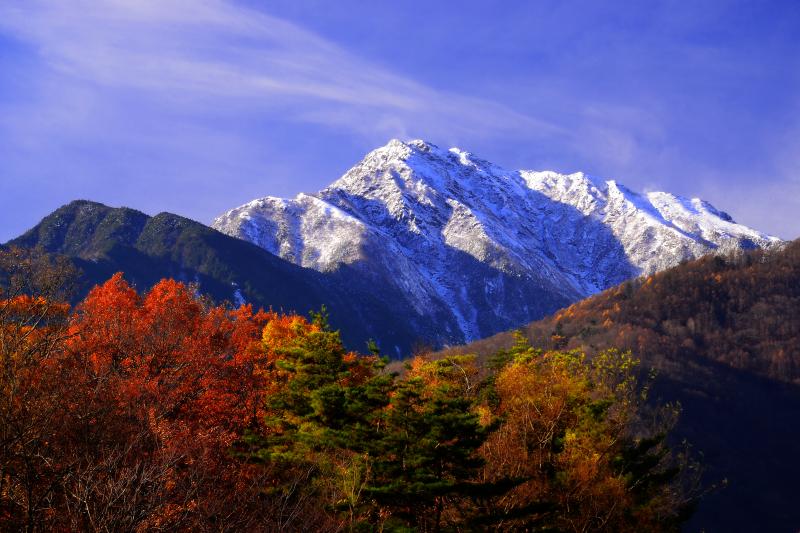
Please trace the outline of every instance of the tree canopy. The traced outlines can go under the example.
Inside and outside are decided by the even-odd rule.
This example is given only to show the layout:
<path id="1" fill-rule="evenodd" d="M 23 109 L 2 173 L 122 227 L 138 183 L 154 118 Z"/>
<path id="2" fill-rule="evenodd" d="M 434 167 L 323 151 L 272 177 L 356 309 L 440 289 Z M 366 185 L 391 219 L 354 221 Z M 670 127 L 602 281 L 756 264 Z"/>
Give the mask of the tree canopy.
<path id="1" fill-rule="evenodd" d="M 56 281 L 58 268 L 51 264 L 39 273 L 38 283 L 9 283 L 0 300 L 0 529 L 28 531 L 140 531 L 411 530 L 426 531 L 498 529 L 588 531 L 676 530 L 694 503 L 692 464 L 665 444 L 676 411 L 669 406 L 645 407 L 646 386 L 636 380 L 636 361 L 630 354 L 611 350 L 588 361 L 579 351 L 536 351 L 522 339 L 484 366 L 472 355 L 412 359 L 402 374 L 389 372 L 373 344 L 368 355 L 348 352 L 322 312 L 306 317 L 213 305 L 185 284 L 165 279 L 141 295 L 117 274 L 72 308 L 64 303 Z M 5 273 L 8 279 L 33 281 L 33 270 L 19 271 L 26 262 L 17 256 Z"/>

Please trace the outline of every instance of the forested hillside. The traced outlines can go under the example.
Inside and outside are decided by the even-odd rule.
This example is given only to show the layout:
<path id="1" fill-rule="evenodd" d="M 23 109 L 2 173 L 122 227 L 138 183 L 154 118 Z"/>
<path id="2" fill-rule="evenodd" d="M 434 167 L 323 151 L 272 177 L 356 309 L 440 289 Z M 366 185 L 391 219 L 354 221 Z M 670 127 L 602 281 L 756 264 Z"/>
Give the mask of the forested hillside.
<path id="1" fill-rule="evenodd" d="M 647 384 L 638 382 L 631 356 L 611 349 L 588 361 L 578 352 L 540 352 L 521 340 L 493 360 L 493 373 L 487 376 L 470 355 L 437 360 L 413 359 L 403 377 L 385 371 L 386 360 L 373 353 L 362 355 L 346 350 L 322 313 L 312 318 L 215 305 L 183 283 L 164 279 L 140 295 L 119 274 L 94 289 L 74 308 L 63 302 L 66 259 L 16 253 L 0 253 L 4 285 L 0 303 L 0 531 L 454 531 L 496 529 L 627 532 L 676 530 L 692 512 L 698 493 L 696 467 L 679 448 L 666 443 L 675 412 L 669 405 L 650 407 L 641 400 Z"/>
<path id="2" fill-rule="evenodd" d="M 534 346 L 550 349 L 579 349 L 593 355 L 611 347 L 632 351 L 648 367 L 658 370 L 654 391 L 657 396 L 683 404 L 683 412 L 675 434 L 688 439 L 695 449 L 704 453 L 710 477 L 717 479 L 729 478 L 729 486 L 710 497 L 702 506 L 693 524 L 713 530 L 741 530 L 742 526 L 760 530 L 792 531 L 800 522 L 795 500 L 800 470 L 800 431 L 797 424 L 800 419 L 800 271 L 800 242 L 791 242 L 783 250 L 742 252 L 727 256 L 708 256 L 648 277 L 630 281 L 567 308 L 546 319 L 528 325 L 522 331 Z M 486 357 L 514 343 L 514 336 L 510 332 L 445 352 L 450 354 L 473 353 Z"/>
<path id="3" fill-rule="evenodd" d="M 728 256 L 711 256 L 649 277 L 627 282 L 598 296 L 576 304 L 548 319 L 531 325 L 528 330 L 530 335 L 548 346 L 591 348 L 610 344 L 642 353 L 647 352 L 667 362 L 680 358 L 703 357 L 737 368 L 786 382 L 800 383 L 800 242 L 792 242 L 781 251 L 756 251 Z"/>
<path id="4" fill-rule="evenodd" d="M 580 348 L 592 351 L 610 345 L 648 355 L 647 361 L 657 367 L 672 366 L 703 358 L 778 380 L 793 383 L 800 383 L 800 242 L 796 241 L 779 250 L 742 252 L 726 256 L 708 256 L 650 276 L 629 281 L 560 311 L 552 316 L 523 328 L 527 336 L 540 346 L 548 348 Z M 488 353 L 511 342 L 512 333 L 505 333 L 471 344 L 471 348 Z"/>

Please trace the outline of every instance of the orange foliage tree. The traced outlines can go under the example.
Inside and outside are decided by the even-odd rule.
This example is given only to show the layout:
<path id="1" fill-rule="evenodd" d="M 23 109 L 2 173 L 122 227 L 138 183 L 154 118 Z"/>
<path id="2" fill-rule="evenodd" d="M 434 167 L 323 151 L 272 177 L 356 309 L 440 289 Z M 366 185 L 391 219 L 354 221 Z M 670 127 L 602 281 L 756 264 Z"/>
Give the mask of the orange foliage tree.
<path id="1" fill-rule="evenodd" d="M 0 529 L 29 530 L 164 530 L 187 529 L 230 531 L 286 527 L 304 515 L 297 509 L 305 504 L 310 515 L 314 508 L 310 499 L 264 491 L 278 479 L 303 474 L 281 472 L 232 456 L 231 447 L 249 430 L 263 431 L 265 396 L 275 381 L 269 345 L 287 342 L 279 334 L 265 344 L 261 336 L 266 324 L 296 320 L 244 306 L 234 310 L 210 304 L 184 284 L 165 279 L 142 297 L 118 274 L 95 289 L 73 310 L 44 296 L 30 297 L 31 287 L 20 287 L 18 293 L 0 300 L 0 341 L 4 372 L 0 386 Z"/>
<path id="2" fill-rule="evenodd" d="M 69 266 L 65 263 L 18 250 L 0 252 L 0 529 L 31 531 L 39 526 L 41 517 L 52 511 L 52 486 L 62 479 L 67 465 L 55 460 L 58 456 L 56 438 L 59 434 L 64 412 L 59 401 L 58 363 L 67 334 L 68 306 L 60 302 L 68 293 L 62 274 L 69 275 Z"/>
<path id="3" fill-rule="evenodd" d="M 122 479 L 75 479 L 80 485 L 97 484 L 96 489 L 81 486 L 83 507 L 100 498 L 90 490 L 103 490 L 112 482 L 121 491 L 130 491 L 128 470 L 140 468 L 143 457 L 152 470 L 141 481 L 153 495 L 142 494 L 144 506 L 152 506 L 142 523 L 150 527 L 169 527 L 205 520 L 230 511 L 230 502 L 212 498 L 212 494 L 232 496 L 243 489 L 239 485 L 248 481 L 246 465 L 232 464 L 228 457 L 228 449 L 247 427 L 257 424 L 267 361 L 259 340 L 261 329 L 271 316 L 245 306 L 234 311 L 212 306 L 196 297 L 189 287 L 171 280 L 163 280 L 141 298 L 118 274 L 103 285 L 93 290 L 77 309 L 71 321 L 67 357 L 84 389 L 97 399 L 88 402 L 82 393 L 70 408 L 88 421 L 78 437 L 86 443 L 111 438 L 108 448 L 121 466 Z M 85 468 L 90 470 L 97 458 L 89 456 Z"/>

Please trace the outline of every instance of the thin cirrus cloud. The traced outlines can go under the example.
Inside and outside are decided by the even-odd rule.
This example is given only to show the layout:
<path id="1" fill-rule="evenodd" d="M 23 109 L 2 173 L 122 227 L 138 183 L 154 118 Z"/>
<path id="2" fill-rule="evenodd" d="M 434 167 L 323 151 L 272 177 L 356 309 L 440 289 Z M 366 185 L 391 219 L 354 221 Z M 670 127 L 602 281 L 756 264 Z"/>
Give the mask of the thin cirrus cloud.
<path id="1" fill-rule="evenodd" d="M 96 87 L 134 91 L 169 106 L 196 111 L 222 99 L 232 112 L 241 104 L 241 111 L 275 112 L 291 119 L 347 128 L 355 133 L 405 136 L 413 131 L 423 131 L 432 136 L 457 136 L 461 131 L 493 135 L 537 131 L 541 136 L 567 135 L 560 127 L 493 102 L 434 89 L 361 59 L 305 29 L 259 11 L 215 0 L 95 0 L 67 2 L 56 1 L 28 2 L 0 7 L 0 30 L 35 47 L 42 58 L 58 75 Z"/>

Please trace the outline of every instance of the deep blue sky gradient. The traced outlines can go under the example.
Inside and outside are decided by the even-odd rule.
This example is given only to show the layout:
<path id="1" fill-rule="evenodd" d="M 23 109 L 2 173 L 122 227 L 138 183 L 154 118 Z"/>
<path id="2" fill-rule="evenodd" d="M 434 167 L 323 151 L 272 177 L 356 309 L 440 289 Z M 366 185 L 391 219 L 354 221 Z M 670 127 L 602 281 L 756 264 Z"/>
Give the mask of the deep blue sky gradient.
<path id="1" fill-rule="evenodd" d="M 262 195 L 291 196 L 324 188 L 369 151 L 393 138 L 422 138 L 444 146 L 457 145 L 505 167 L 575 171 L 616 179 L 636 190 L 661 190 L 706 198 L 741 222 L 786 238 L 800 237 L 800 6 L 798 1 L 551 1 L 367 2 L 363 1 L 81 0 L 11 1 L 0 6 L 0 242 L 20 234 L 58 206 L 80 197 L 134 208 L 153 214 L 166 209 L 207 223 L 220 212 Z"/>

